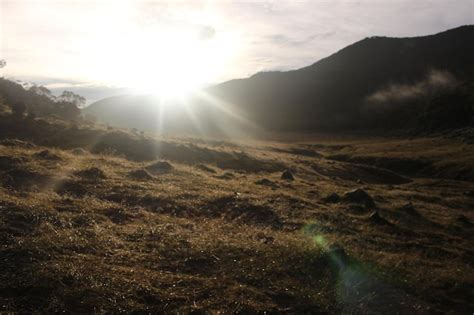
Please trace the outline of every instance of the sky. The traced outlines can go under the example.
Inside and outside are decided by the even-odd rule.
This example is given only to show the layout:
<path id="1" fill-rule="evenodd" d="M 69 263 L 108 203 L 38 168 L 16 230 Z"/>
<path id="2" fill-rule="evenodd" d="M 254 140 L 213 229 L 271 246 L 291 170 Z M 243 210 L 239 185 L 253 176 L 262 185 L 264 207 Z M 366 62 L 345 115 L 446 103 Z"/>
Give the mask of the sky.
<path id="1" fill-rule="evenodd" d="M 432 34 L 463 25 L 474 24 L 474 0 L 410 0 L 330 1 L 266 0 L 254 1 L 222 0 L 164 1 L 116 0 L 0 0 L 0 59 L 6 60 L 7 65 L 0 69 L 0 76 L 30 81 L 44 85 L 55 92 L 66 89 L 82 94 L 90 101 L 117 94 L 132 92 L 147 93 L 155 91 L 171 96 L 199 87 L 235 78 L 247 77 L 257 72 L 294 69 L 309 65 L 363 38 L 373 36 L 406 37 Z"/>

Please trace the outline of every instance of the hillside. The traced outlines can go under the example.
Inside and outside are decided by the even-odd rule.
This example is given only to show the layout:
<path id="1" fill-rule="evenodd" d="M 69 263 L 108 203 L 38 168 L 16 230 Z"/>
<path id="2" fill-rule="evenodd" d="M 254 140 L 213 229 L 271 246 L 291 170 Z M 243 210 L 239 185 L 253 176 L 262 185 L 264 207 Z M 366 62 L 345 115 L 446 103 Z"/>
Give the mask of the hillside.
<path id="1" fill-rule="evenodd" d="M 0 270 L 0 310 L 7 312 L 89 313 L 98 312 L 174 313 L 207 312 L 264 313 L 469 313 L 472 309 L 472 258 L 474 149 L 463 133 L 410 140 L 371 138 L 309 139 L 303 143 L 209 141 L 193 138 L 165 138 L 44 119 L 5 117 L 0 118 Z"/>
<path id="2" fill-rule="evenodd" d="M 259 73 L 249 78 L 234 80 L 210 87 L 205 92 L 221 102 L 231 111 L 236 111 L 254 123 L 270 130 L 291 131 L 306 131 L 325 130 L 329 131 L 382 129 L 386 130 L 410 129 L 416 131 L 427 131 L 468 126 L 473 124 L 474 26 L 464 26 L 434 35 L 411 38 L 398 38 L 376 37 L 367 38 L 345 48 L 334 54 L 307 67 L 293 71 Z M 139 112 L 148 112 L 150 97 L 128 96 L 106 99 L 93 104 L 85 110 L 95 114 L 106 122 L 126 127 L 149 126 L 157 124 L 152 118 L 139 116 Z M 206 126 L 222 119 L 223 114 L 208 104 L 210 99 L 196 96 L 189 103 Z M 184 109 L 171 105 L 166 108 L 175 108 L 174 116 L 165 118 L 164 125 L 168 120 L 170 126 L 188 126 L 192 124 Z M 124 106 L 134 109 L 129 111 L 115 110 Z M 240 126 L 231 117 L 226 120 Z"/>

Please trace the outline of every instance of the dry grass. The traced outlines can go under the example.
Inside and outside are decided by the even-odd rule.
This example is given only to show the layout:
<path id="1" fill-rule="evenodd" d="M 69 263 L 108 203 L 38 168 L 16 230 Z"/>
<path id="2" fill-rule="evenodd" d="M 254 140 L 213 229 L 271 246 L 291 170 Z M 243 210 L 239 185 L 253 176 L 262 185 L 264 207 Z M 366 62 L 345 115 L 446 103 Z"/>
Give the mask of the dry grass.
<path id="1" fill-rule="evenodd" d="M 415 177 L 324 158 L 335 155 L 368 156 L 428 157 L 437 165 L 456 162 L 457 167 L 471 167 L 468 161 L 474 153 L 471 146 L 441 139 L 419 139 L 414 146 L 404 146 L 412 142 L 371 140 L 293 145 L 274 143 L 240 145 L 201 141 L 191 145 L 188 140 L 167 140 L 167 164 L 107 154 L 38 146 L 12 141 L 0 146 L 1 187 L 0 192 L 0 306 L 2 311 L 91 313 L 96 312 L 203 312 L 248 313 L 262 312 L 305 313 L 430 313 L 441 312 L 472 313 L 473 257 L 473 182 Z M 375 207 L 344 198 L 344 192 L 361 187 L 374 199 Z M 292 170 L 294 181 L 281 180 L 282 167 Z M 339 193 L 342 201 L 331 203 L 323 200 L 330 193 Z M 450 151 L 465 151 L 465 156 L 457 161 Z M 376 220 L 369 216 L 376 208 L 380 218 Z M 151 165 L 167 168 L 156 171 Z"/>

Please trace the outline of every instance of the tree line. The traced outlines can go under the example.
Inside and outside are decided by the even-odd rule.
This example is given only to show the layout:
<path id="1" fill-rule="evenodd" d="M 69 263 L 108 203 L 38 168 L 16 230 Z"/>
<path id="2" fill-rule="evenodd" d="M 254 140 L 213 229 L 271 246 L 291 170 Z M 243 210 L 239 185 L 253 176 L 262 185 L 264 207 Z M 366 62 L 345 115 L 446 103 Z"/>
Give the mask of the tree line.
<path id="1" fill-rule="evenodd" d="M 45 87 L 36 85 L 26 88 L 21 84 L 4 78 L 0 78 L 0 103 L 10 107 L 12 114 L 18 117 L 24 116 L 26 114 L 33 116 L 49 116 L 54 115 L 64 119 L 75 120 L 79 118 L 81 114 L 80 107 L 84 105 L 86 101 L 85 98 L 71 91 L 63 91 L 61 95 L 57 96 L 53 95 L 51 91 Z"/>

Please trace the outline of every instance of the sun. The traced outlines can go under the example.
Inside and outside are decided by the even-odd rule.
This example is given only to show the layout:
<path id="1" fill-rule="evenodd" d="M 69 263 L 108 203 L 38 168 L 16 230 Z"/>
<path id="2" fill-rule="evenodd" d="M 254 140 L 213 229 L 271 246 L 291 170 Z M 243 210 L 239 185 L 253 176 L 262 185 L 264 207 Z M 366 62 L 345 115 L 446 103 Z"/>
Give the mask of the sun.
<path id="1" fill-rule="evenodd" d="M 214 26 L 215 18 L 184 26 L 171 25 L 165 26 L 161 25 L 145 28 L 129 28 L 125 34 L 111 34 L 106 45 L 101 44 L 103 50 L 99 53 L 100 59 L 96 69 L 96 75 L 102 80 L 116 86 L 127 87 L 138 93 L 153 94 L 165 99 L 171 99 L 182 98 L 207 84 L 215 82 L 219 79 L 223 72 L 231 63 L 238 50 L 239 41 L 234 32 Z"/>

